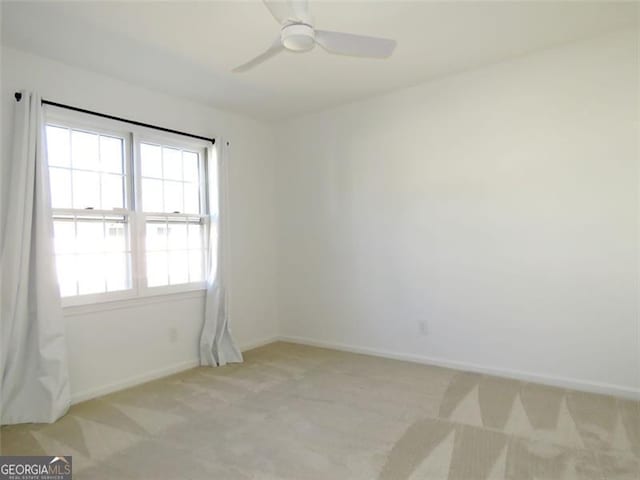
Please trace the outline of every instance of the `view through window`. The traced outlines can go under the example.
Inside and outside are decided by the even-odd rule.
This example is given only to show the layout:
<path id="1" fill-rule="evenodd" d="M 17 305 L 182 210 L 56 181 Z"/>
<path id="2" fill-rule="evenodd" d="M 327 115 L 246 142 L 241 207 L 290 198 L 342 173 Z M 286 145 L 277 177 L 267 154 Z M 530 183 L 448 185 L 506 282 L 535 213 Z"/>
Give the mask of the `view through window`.
<path id="1" fill-rule="evenodd" d="M 207 235 L 208 227 L 217 232 L 217 225 L 209 225 L 209 218 L 216 222 L 217 215 L 207 215 L 208 194 L 217 197 L 217 190 L 206 192 L 205 173 L 215 167 L 215 162 L 207 163 L 208 147 L 200 142 L 184 141 L 172 135 L 141 134 L 137 132 L 83 125 L 80 121 L 59 121 L 51 119 L 46 126 L 47 148 L 57 271 L 61 295 L 70 304 L 200 288 L 204 286 Z M 209 171 L 209 176 L 216 177 L 216 172 Z"/>

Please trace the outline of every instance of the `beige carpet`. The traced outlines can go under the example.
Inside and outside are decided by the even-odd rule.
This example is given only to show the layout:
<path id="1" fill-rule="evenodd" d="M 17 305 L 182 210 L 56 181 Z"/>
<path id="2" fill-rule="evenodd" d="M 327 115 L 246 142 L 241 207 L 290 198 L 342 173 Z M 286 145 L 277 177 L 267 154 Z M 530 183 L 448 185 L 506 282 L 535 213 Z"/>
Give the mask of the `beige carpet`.
<path id="1" fill-rule="evenodd" d="M 75 479 L 323 479 L 374 479 L 389 480 L 422 479 L 640 479 L 640 403 L 445 369 L 284 343 L 277 343 L 246 353 L 246 364 L 218 369 L 199 368 L 74 406 L 69 414 L 54 424 L 2 427 L 1 448 L 3 454 L 38 454 L 73 455 Z"/>

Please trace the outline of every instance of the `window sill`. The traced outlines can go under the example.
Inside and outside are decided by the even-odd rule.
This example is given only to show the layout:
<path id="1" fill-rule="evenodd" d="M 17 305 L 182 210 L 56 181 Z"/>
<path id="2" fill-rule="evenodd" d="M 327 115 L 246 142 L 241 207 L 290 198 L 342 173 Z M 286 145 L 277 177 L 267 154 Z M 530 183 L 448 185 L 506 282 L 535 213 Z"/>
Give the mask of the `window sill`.
<path id="1" fill-rule="evenodd" d="M 63 307 L 63 317 L 70 317 L 93 313 L 100 312 L 141 307 L 154 304 L 187 300 L 192 299 L 204 299 L 206 292 L 205 287 L 194 290 L 172 293 L 157 294 L 109 301 L 105 301 L 81 305 L 72 305 Z"/>

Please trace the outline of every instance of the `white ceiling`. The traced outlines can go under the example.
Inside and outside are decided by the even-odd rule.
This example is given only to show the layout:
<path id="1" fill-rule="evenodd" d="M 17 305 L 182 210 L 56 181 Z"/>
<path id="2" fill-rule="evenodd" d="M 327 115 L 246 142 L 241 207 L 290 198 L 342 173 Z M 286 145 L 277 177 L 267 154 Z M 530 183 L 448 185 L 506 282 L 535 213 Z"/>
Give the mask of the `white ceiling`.
<path id="1" fill-rule="evenodd" d="M 257 118 L 276 119 L 332 106 L 418 83 L 439 76 L 510 58 L 540 49 L 638 24 L 638 3 L 563 1 L 445 2 L 371 1 L 310 1 L 317 28 L 396 38 L 398 45 L 393 57 L 385 60 L 362 59 L 331 55 L 319 48 L 304 54 L 286 52 L 249 72 L 234 75 L 230 70 L 264 50 L 279 33 L 279 27 L 260 1 L 172 2 L 2 2 L 2 43 L 14 47 L 213 106 L 244 113 Z"/>

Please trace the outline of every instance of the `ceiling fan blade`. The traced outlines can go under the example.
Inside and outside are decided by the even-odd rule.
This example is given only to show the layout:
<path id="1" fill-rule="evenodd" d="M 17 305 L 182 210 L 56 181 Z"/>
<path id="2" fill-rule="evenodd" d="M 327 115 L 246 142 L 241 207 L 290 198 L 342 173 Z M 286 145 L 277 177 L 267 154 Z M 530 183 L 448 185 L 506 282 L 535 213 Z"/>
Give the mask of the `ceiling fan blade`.
<path id="1" fill-rule="evenodd" d="M 330 53 L 354 56 L 378 58 L 386 58 L 392 54 L 396 46 L 395 40 L 344 33 L 319 30 L 315 30 L 315 41 Z"/>
<path id="2" fill-rule="evenodd" d="M 289 20 L 293 15 L 291 6 L 288 1 L 282 0 L 263 0 L 263 2 L 272 15 L 278 23 L 283 24 Z"/>
<path id="3" fill-rule="evenodd" d="M 310 25 L 313 23 L 309 8 L 308 0 L 289 0 L 289 1 L 293 15 L 296 19 L 302 22 Z"/>
<path id="4" fill-rule="evenodd" d="M 235 73 L 240 73 L 248 70 L 272 57 L 284 50 L 280 37 L 278 37 L 273 43 L 266 51 L 249 61 L 231 70 Z"/>

